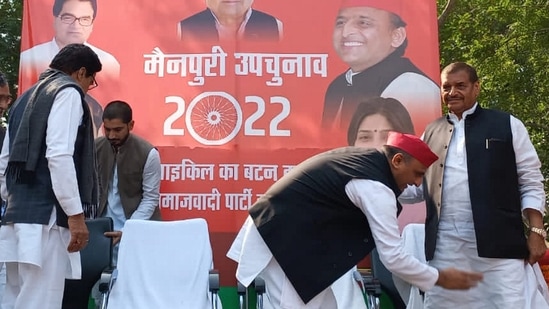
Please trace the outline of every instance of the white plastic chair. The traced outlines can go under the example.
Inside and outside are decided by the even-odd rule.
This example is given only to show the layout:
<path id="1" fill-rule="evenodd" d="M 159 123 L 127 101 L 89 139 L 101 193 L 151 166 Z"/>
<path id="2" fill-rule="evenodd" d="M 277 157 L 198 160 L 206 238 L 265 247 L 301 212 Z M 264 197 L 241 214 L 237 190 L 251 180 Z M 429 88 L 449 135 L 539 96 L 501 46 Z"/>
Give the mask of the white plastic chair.
<path id="1" fill-rule="evenodd" d="M 213 260 L 208 231 L 207 222 L 203 219 L 190 219 L 188 220 L 170 221 L 128 220 L 125 225 L 119 251 L 117 268 L 114 273 L 116 277 L 105 285 L 110 288 L 106 307 L 112 309 L 122 309 L 179 308 L 190 309 L 222 308 L 217 294 L 219 287 L 219 278 L 213 270 Z"/>

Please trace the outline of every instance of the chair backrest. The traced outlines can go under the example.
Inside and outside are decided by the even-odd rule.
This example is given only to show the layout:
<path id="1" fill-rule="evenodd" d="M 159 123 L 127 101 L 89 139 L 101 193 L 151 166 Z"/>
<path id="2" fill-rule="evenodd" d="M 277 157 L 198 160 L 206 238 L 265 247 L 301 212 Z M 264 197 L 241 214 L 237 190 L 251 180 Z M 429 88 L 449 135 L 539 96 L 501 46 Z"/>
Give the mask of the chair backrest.
<path id="1" fill-rule="evenodd" d="M 209 308 L 212 300 L 208 294 L 208 281 L 209 271 L 213 265 L 212 252 L 209 237 L 207 223 L 204 219 L 190 219 L 174 221 L 128 220 L 125 225 L 119 251 L 117 267 L 118 272 L 117 279 L 110 293 L 108 304 L 108 308 L 122 309 L 157 308 L 191 308 L 196 309 Z"/>
<path id="2" fill-rule="evenodd" d="M 62 309 L 87 308 L 91 290 L 94 285 L 99 279 L 102 272 L 112 266 L 112 239 L 103 235 L 105 232 L 113 230 L 113 223 L 111 218 L 99 218 L 86 220 L 86 224 L 89 232 L 89 240 L 87 246 L 80 252 L 82 268 L 82 278 L 79 280 L 65 280 L 65 286 Z"/>

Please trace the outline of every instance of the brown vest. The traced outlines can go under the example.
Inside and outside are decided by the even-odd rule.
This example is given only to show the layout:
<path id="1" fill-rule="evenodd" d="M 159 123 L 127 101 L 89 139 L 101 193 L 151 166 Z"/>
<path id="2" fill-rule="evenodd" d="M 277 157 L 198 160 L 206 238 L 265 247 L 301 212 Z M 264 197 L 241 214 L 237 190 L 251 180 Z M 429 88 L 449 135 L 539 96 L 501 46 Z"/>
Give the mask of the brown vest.
<path id="1" fill-rule="evenodd" d="M 120 146 L 117 154 L 106 137 L 100 137 L 95 140 L 98 164 L 98 169 L 100 193 L 100 197 L 99 214 L 103 214 L 107 205 L 108 189 L 113 173 L 114 164 L 116 155 L 116 162 L 118 174 L 118 187 L 120 198 L 126 218 L 129 219 L 137 208 L 141 201 L 143 196 L 142 184 L 143 180 L 143 170 L 149 154 L 154 146 L 136 135 L 130 134 L 124 145 Z M 159 209 L 157 206 L 154 212 L 150 219 L 155 220 L 161 220 Z"/>

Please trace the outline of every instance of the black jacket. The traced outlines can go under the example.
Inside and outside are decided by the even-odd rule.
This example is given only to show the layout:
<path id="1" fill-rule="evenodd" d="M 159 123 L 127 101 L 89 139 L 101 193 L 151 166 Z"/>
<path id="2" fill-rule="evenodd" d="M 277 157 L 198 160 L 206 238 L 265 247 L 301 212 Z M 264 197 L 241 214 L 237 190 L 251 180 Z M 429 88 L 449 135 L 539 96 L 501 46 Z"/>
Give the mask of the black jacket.
<path id="1" fill-rule="evenodd" d="M 379 181 L 391 189 L 397 197 L 401 193 L 396 184 L 385 155 L 377 150 L 346 147 L 323 153 L 313 157 L 298 165 L 272 186 L 268 190 L 250 209 L 250 213 L 260 234 L 288 278 L 302 299 L 306 303 L 329 286 L 364 258 L 375 246 L 367 219 L 363 212 L 351 202 L 345 191 L 346 184 L 353 179 L 369 179 Z"/>

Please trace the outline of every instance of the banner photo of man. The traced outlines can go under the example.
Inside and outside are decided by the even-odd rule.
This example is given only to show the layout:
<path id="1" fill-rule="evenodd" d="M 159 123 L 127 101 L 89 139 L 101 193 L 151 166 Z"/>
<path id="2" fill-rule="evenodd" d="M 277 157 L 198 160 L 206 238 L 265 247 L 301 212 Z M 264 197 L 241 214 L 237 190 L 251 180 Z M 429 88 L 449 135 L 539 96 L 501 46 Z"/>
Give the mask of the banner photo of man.
<path id="1" fill-rule="evenodd" d="M 35 82 L 61 47 L 71 43 L 85 43 L 98 54 L 104 69 L 96 75 L 97 86 L 85 98 L 93 114 L 96 136 L 102 135 L 102 110 L 109 101 L 122 100 L 132 105 L 136 134 L 151 142 L 159 150 L 162 164 L 162 179 L 159 206 L 164 221 L 200 217 L 207 219 L 217 268 L 233 274 L 235 266 L 223 256 L 248 214 L 248 208 L 274 183 L 300 162 L 313 155 L 333 148 L 353 144 L 359 137 L 368 138 L 360 129 L 364 116 L 354 124 L 353 141 L 347 139 L 354 113 L 362 104 L 396 104 L 401 117 L 412 120 L 414 134 L 421 135 L 427 123 L 440 116 L 438 36 L 436 18 L 436 2 L 431 0 L 347 0 L 325 1 L 320 6 L 317 0 L 290 1 L 244 0 L 166 0 L 162 1 L 30 0 L 24 2 L 24 8 L 19 89 L 24 92 Z M 412 211 L 403 211 L 403 222 L 424 221 L 424 207 L 415 205 Z M 372 137 L 385 128 L 371 128 L 372 121 L 367 120 Z M 233 285 L 235 277 L 222 276 Z M 384 118 L 386 124 L 393 124 L 394 120 Z"/>

